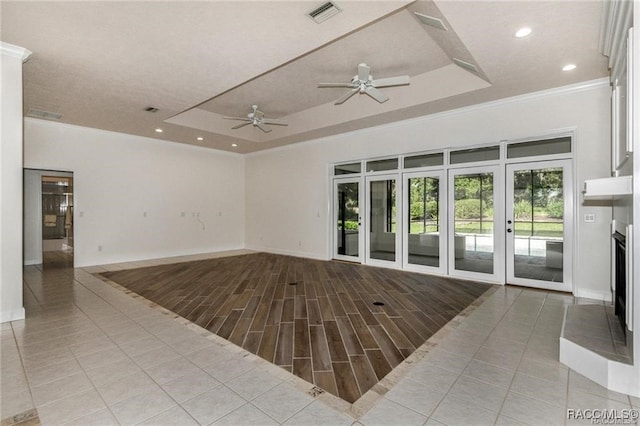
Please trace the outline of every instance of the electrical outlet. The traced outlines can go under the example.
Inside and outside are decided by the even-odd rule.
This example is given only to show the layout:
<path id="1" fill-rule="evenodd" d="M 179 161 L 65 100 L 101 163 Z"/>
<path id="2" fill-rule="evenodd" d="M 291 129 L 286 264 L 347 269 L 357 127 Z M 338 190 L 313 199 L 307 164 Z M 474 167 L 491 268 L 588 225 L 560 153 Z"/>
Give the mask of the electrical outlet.
<path id="1" fill-rule="evenodd" d="M 180 216 L 183 217 L 187 216 L 186 215 L 186 213 L 185 212 L 181 212 Z"/>
<path id="2" fill-rule="evenodd" d="M 145 212 L 147 211 L 143 212 L 143 217 L 147 217 L 147 212 Z"/>
<path id="3" fill-rule="evenodd" d="M 596 215 L 593 213 L 588 213 L 584 215 L 584 222 L 587 223 L 595 223 L 596 219 Z"/>
<path id="4" fill-rule="evenodd" d="M 101 252 L 102 250 L 102 245 L 98 245 L 97 248 L 98 252 Z"/>
<path id="5" fill-rule="evenodd" d="M 82 211 L 79 212 L 79 217 L 82 218 L 84 217 L 84 212 Z"/>

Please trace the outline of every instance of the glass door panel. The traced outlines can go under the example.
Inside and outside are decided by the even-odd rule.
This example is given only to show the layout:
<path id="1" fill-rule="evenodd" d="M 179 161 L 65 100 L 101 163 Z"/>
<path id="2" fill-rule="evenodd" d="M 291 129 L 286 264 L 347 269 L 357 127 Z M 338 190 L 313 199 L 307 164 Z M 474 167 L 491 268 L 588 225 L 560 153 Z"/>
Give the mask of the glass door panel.
<path id="1" fill-rule="evenodd" d="M 334 258 L 361 262 L 360 226 L 361 222 L 360 211 L 360 179 L 355 180 L 335 181 L 334 194 L 335 194 L 334 205 L 335 230 L 334 239 Z"/>
<path id="2" fill-rule="evenodd" d="M 571 218 L 571 208 L 567 208 L 570 174 L 567 173 L 570 163 L 566 161 L 547 162 L 511 165 L 507 166 L 507 279 L 509 283 L 560 290 L 571 290 L 570 285 L 566 285 L 570 275 L 565 267 L 570 268 L 570 263 L 565 262 L 567 255 L 567 232 L 570 228 Z"/>
<path id="3" fill-rule="evenodd" d="M 377 177 L 373 178 L 368 178 L 367 182 L 369 191 L 367 205 L 368 209 L 367 238 L 367 263 L 376 263 L 376 261 L 391 262 L 397 262 L 399 258 L 397 254 L 398 242 L 398 208 L 397 185 L 397 177 Z"/>
<path id="4" fill-rule="evenodd" d="M 504 263 L 501 258 L 502 246 L 500 241 L 497 237 L 500 233 L 496 226 L 497 218 L 500 214 L 501 205 L 496 203 L 496 195 L 501 193 L 499 186 L 497 167 L 487 167 L 451 170 L 449 179 L 450 189 L 449 199 L 452 210 L 449 215 L 450 219 L 449 246 L 450 274 L 464 277 L 500 281 L 504 275 L 502 271 Z"/>
<path id="5" fill-rule="evenodd" d="M 404 216 L 406 219 L 404 245 L 404 265 L 428 269 L 441 269 L 446 263 L 446 255 L 441 231 L 446 229 L 446 222 L 442 213 L 446 206 L 446 200 L 442 200 L 443 192 L 443 186 L 442 173 L 438 172 L 433 173 L 416 173 L 406 174 L 404 182 L 405 202 Z"/>

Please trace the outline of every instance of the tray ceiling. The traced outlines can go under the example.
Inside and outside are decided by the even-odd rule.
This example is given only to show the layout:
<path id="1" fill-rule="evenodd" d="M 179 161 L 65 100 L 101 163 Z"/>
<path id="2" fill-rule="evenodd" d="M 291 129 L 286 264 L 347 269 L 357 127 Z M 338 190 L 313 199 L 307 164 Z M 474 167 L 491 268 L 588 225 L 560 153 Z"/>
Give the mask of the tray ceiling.
<path id="1" fill-rule="evenodd" d="M 1 1 L 1 41 L 27 48 L 34 53 L 24 66 L 25 110 L 36 109 L 63 114 L 61 122 L 243 153 L 260 150 L 511 96 L 607 76 L 607 61 L 598 51 L 602 4 L 596 1 L 336 1 L 343 11 L 319 25 L 304 15 L 323 2 L 305 1 L 41 2 Z M 317 82 L 348 82 L 362 62 L 369 64 L 374 78 L 411 75 L 411 85 L 381 89 L 391 98 L 382 105 L 365 95 L 357 95 L 340 106 L 332 103 L 349 89 L 318 89 Z M 256 103 L 268 118 L 282 119 L 290 125 L 265 133 L 252 126 L 231 130 L 239 122 L 226 120 L 222 116 L 246 116 Z M 442 19 L 448 31 L 426 26 L 415 17 L 415 11 Z M 514 38 L 515 31 L 526 24 L 534 31 L 525 39 Z M 455 57 L 479 68 L 476 74 L 454 64 Z M 568 62 L 578 66 L 570 74 L 560 70 Z M 154 113 L 144 111 L 149 105 L 159 109 Z"/>

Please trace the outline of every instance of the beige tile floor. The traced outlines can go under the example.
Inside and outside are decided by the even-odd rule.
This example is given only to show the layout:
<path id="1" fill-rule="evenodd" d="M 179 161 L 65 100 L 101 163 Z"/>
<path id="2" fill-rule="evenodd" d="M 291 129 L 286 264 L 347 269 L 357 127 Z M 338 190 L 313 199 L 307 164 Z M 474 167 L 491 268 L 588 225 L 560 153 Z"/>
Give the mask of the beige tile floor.
<path id="1" fill-rule="evenodd" d="M 104 425 L 119 424 L 172 425 L 211 424 L 234 425 L 307 424 L 328 425 L 379 425 L 574 424 L 567 417 L 567 409 L 640 409 L 640 399 L 607 390 L 558 363 L 558 343 L 565 305 L 577 303 L 571 296 L 503 286 L 451 322 L 393 372 L 352 406 L 319 390 L 304 381 L 138 297 L 133 296 L 90 275 L 105 268 L 42 271 L 32 266 L 24 271 L 27 320 L 1 324 L 0 359 L 0 417 L 5 425 L 36 413 L 43 425 Z M 110 270 L 211 257 L 207 255 L 105 266 Z"/>

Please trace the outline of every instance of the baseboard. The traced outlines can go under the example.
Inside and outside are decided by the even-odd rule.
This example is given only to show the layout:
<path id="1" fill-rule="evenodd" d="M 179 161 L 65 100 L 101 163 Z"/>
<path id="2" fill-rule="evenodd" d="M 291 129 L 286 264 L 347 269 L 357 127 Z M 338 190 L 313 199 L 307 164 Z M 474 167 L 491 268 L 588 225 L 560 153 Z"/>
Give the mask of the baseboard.
<path id="1" fill-rule="evenodd" d="M 24 262 L 24 266 L 28 266 L 41 264 L 42 262 L 41 258 L 40 260 L 25 260 Z"/>
<path id="2" fill-rule="evenodd" d="M 13 321 L 22 320 L 26 318 L 25 310 L 24 308 L 20 308 L 20 309 L 8 311 L 2 311 L 0 314 L 0 323 L 3 323 Z"/>
<path id="3" fill-rule="evenodd" d="M 574 296 L 577 297 L 596 300 L 601 300 L 607 302 L 612 302 L 612 296 L 609 291 L 603 291 L 605 292 L 583 289 L 576 289 L 574 292 Z"/>
<path id="4" fill-rule="evenodd" d="M 294 251 L 278 249 L 267 247 L 247 245 L 245 248 L 251 250 L 269 253 L 276 254 L 313 259 L 316 260 L 329 260 L 326 256 L 318 255 L 317 253 L 313 253 L 300 251 Z"/>

